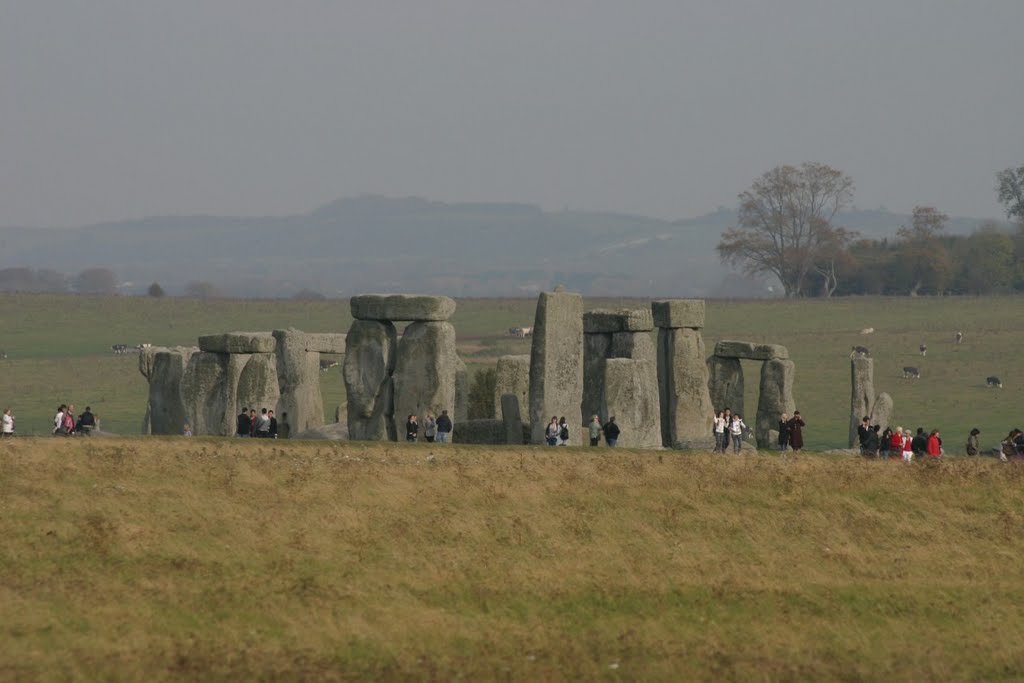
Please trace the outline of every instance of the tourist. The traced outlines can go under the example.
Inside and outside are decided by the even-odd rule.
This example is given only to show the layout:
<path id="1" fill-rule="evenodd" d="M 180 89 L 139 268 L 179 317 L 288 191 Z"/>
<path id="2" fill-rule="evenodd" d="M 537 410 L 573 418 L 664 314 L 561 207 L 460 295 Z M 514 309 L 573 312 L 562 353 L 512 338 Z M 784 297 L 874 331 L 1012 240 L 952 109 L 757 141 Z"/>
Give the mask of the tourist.
<path id="1" fill-rule="evenodd" d="M 919 457 L 927 454 L 928 436 L 924 434 L 924 429 L 918 426 L 916 434 L 913 436 L 911 449 L 914 455 Z"/>
<path id="2" fill-rule="evenodd" d="M 417 441 L 418 437 L 419 427 L 416 414 L 409 414 L 406 425 L 406 438 L 407 442 L 414 443 Z"/>
<path id="3" fill-rule="evenodd" d="M 6 407 L 3 413 L 2 420 L 2 431 L 0 431 L 0 438 L 9 438 L 14 436 L 15 428 L 15 423 L 14 418 L 11 412 L 11 407 Z"/>
<path id="4" fill-rule="evenodd" d="M 75 427 L 76 432 L 82 433 L 87 436 L 91 435 L 92 431 L 95 430 L 97 425 L 95 417 L 91 410 L 90 406 L 86 406 L 85 410 L 81 415 Z"/>
<path id="5" fill-rule="evenodd" d="M 190 424 L 186 422 L 183 427 L 183 436 L 188 437 L 192 437 L 193 433 Z"/>
<path id="6" fill-rule="evenodd" d="M 611 416 L 603 429 L 606 443 L 608 447 L 615 447 L 620 434 L 620 429 L 615 421 L 615 417 Z"/>
<path id="7" fill-rule="evenodd" d="M 857 428 L 858 439 L 860 447 L 863 447 L 868 434 L 871 430 L 870 421 L 868 416 L 864 416 L 860 424 Z"/>
<path id="8" fill-rule="evenodd" d="M 434 443 L 437 431 L 437 424 L 433 415 L 428 413 L 425 419 L 424 428 L 424 435 L 427 442 L 430 443 Z"/>
<path id="9" fill-rule="evenodd" d="M 595 414 L 588 426 L 590 443 L 591 448 L 599 445 L 602 432 L 602 426 L 600 423 L 599 416 Z"/>
<path id="10" fill-rule="evenodd" d="M 250 437 L 250 419 L 247 410 L 243 407 L 237 419 L 236 437 Z"/>
<path id="11" fill-rule="evenodd" d="M 259 416 L 257 420 L 256 433 L 255 435 L 259 438 L 269 438 L 270 420 L 268 413 L 268 409 L 262 408 Z"/>
<path id="12" fill-rule="evenodd" d="M 545 437 L 547 445 L 552 446 L 556 446 L 558 443 L 560 431 L 557 416 L 552 416 L 551 420 L 546 428 Z"/>
<path id="13" fill-rule="evenodd" d="M 449 443 L 453 426 L 447 410 L 442 410 L 442 414 L 436 419 L 437 427 L 437 433 L 436 440 L 440 443 Z"/>
<path id="14" fill-rule="evenodd" d="M 747 428 L 747 425 L 743 422 L 741 414 L 737 414 L 732 417 L 729 429 L 732 439 L 734 453 L 740 453 L 742 446 L 742 437 L 744 432 Z"/>
<path id="15" fill-rule="evenodd" d="M 874 425 L 868 429 L 861 446 L 861 455 L 874 458 L 878 456 L 880 445 L 880 439 L 879 435 L 880 429 L 880 425 Z"/>
<path id="16" fill-rule="evenodd" d="M 970 431 L 966 446 L 966 452 L 968 456 L 975 456 L 980 454 L 980 446 L 979 441 L 980 429 L 974 428 Z"/>
<path id="17" fill-rule="evenodd" d="M 568 444 L 570 434 L 566 419 L 564 416 L 560 418 L 558 434 L 558 446 L 567 446 Z"/>
<path id="18" fill-rule="evenodd" d="M 901 448 L 902 452 L 902 460 L 908 463 L 912 462 L 914 454 L 913 447 L 913 437 L 910 429 L 904 429 L 902 433 L 902 444 Z"/>
<path id="19" fill-rule="evenodd" d="M 268 429 L 268 437 L 274 439 L 278 438 L 278 430 L 279 426 L 273 410 L 269 410 L 268 413 L 269 422 Z"/>
<path id="20" fill-rule="evenodd" d="M 61 432 L 66 436 L 70 436 L 74 434 L 75 425 L 74 408 L 74 404 L 68 404 L 67 408 L 64 414 Z"/>
<path id="21" fill-rule="evenodd" d="M 255 433 L 258 420 L 255 409 L 250 409 L 249 418 L 249 428 L 248 433 L 250 437 L 254 437 L 257 435 Z"/>
<path id="22" fill-rule="evenodd" d="M 926 448 L 928 456 L 932 458 L 939 458 L 942 454 L 941 441 L 939 437 L 939 430 L 932 430 L 928 437 Z"/>
<path id="23" fill-rule="evenodd" d="M 55 435 L 60 434 L 64 424 L 64 415 L 67 408 L 66 404 L 61 404 L 59 407 L 57 412 L 53 421 L 53 428 L 52 433 Z"/>
<path id="24" fill-rule="evenodd" d="M 726 432 L 727 422 L 724 416 L 724 411 L 718 411 L 714 419 L 713 426 L 713 433 L 715 440 L 715 453 L 723 453 L 726 451 L 727 441 Z"/>
<path id="25" fill-rule="evenodd" d="M 887 427 L 882 434 L 880 439 L 879 452 L 880 458 L 887 458 L 890 456 L 893 432 L 891 428 Z"/>
<path id="26" fill-rule="evenodd" d="M 802 429 L 806 425 L 799 411 L 795 411 L 793 416 L 789 421 L 789 443 L 794 452 L 800 451 L 804 445 Z"/>
<path id="27" fill-rule="evenodd" d="M 278 428 L 279 438 L 284 439 L 290 438 L 290 425 L 287 412 L 283 412 L 282 415 L 281 421 Z"/>
<path id="28" fill-rule="evenodd" d="M 778 423 L 778 443 L 780 452 L 785 452 L 789 446 L 790 436 L 789 418 L 787 414 L 783 412 Z"/>

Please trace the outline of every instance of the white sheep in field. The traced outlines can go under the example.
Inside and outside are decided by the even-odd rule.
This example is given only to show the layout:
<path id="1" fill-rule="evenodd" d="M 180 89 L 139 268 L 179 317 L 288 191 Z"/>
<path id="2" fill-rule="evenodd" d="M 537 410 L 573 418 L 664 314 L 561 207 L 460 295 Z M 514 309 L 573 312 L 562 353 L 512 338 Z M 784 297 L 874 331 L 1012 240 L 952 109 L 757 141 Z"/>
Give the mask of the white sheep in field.
<path id="1" fill-rule="evenodd" d="M 873 327 L 869 327 L 861 330 L 860 333 L 862 335 L 867 335 L 871 334 L 875 331 Z"/>

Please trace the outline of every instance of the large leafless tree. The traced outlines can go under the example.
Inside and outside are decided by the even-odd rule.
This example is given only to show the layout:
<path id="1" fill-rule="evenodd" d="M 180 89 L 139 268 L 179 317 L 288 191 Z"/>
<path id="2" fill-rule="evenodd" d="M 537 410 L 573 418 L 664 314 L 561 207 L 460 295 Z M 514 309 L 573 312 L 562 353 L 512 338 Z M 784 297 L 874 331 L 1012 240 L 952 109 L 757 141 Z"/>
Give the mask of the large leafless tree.
<path id="1" fill-rule="evenodd" d="M 835 254 L 853 238 L 853 233 L 832 224 L 836 215 L 852 201 L 854 183 L 845 173 L 824 164 L 808 162 L 797 166 L 783 165 L 766 172 L 740 195 L 738 225 L 725 231 L 717 248 L 722 261 L 739 267 L 749 275 L 774 275 L 781 283 L 787 297 L 798 297 L 804 294 L 809 274 L 815 273 L 827 281 L 826 288 L 833 289 L 837 276 Z"/>

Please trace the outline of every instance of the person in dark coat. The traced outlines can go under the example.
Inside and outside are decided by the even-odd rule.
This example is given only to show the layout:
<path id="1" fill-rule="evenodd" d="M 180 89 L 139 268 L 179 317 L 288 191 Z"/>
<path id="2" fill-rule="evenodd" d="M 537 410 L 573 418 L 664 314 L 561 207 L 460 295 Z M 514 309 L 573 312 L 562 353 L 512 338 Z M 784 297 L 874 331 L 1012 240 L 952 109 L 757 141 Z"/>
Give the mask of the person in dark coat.
<path id="1" fill-rule="evenodd" d="M 780 451 L 785 452 L 789 446 L 790 438 L 789 420 L 787 415 L 783 412 L 778 423 L 778 443 Z"/>
<path id="2" fill-rule="evenodd" d="M 603 429 L 606 443 L 608 447 L 615 447 L 620 434 L 620 429 L 615 422 L 615 417 L 611 416 Z"/>
<path id="3" fill-rule="evenodd" d="M 868 429 L 861 444 L 861 454 L 868 457 L 877 457 L 880 446 L 880 438 L 879 434 L 880 430 L 880 425 L 875 425 Z"/>
<path id="4" fill-rule="evenodd" d="M 272 409 L 268 413 L 269 420 L 268 437 L 274 439 L 278 438 L 278 422 Z"/>
<path id="5" fill-rule="evenodd" d="M 928 446 L 928 435 L 924 433 L 924 428 L 918 427 L 916 433 L 912 440 L 911 447 L 914 456 L 922 456 L 927 454 Z"/>
<path id="6" fill-rule="evenodd" d="M 859 445 L 863 447 L 871 429 L 868 416 L 864 416 L 861 423 L 857 429 Z"/>
<path id="7" fill-rule="evenodd" d="M 237 418 L 236 436 L 241 437 L 250 437 L 250 419 L 247 410 L 243 407 Z"/>
<path id="8" fill-rule="evenodd" d="M 790 436 L 789 441 L 790 446 L 794 451 L 798 451 L 803 448 L 804 444 L 802 433 L 802 428 L 806 425 L 799 411 L 795 411 L 793 416 L 788 423 Z"/>
<path id="9" fill-rule="evenodd" d="M 419 428 L 417 416 L 413 414 L 409 414 L 406 426 L 406 441 L 413 443 L 417 441 Z"/>

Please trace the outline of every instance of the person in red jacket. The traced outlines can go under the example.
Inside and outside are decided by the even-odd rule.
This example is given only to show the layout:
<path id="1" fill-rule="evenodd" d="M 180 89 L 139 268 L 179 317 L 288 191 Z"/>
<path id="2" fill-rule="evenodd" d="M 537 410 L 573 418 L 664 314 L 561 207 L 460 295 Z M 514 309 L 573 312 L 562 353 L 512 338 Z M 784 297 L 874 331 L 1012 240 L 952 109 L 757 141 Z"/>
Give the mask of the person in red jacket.
<path id="1" fill-rule="evenodd" d="M 938 430 L 932 430 L 927 441 L 927 453 L 930 458 L 938 458 L 942 455 L 941 443 Z"/>
<path id="2" fill-rule="evenodd" d="M 902 458 L 903 444 L 903 436 L 901 427 L 897 427 L 890 438 L 890 457 L 895 458 Z"/>

